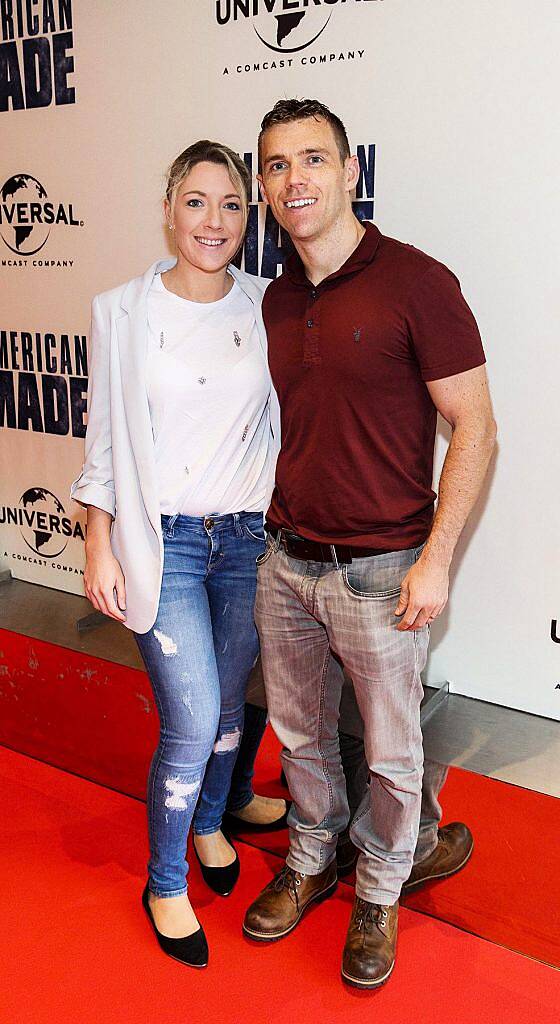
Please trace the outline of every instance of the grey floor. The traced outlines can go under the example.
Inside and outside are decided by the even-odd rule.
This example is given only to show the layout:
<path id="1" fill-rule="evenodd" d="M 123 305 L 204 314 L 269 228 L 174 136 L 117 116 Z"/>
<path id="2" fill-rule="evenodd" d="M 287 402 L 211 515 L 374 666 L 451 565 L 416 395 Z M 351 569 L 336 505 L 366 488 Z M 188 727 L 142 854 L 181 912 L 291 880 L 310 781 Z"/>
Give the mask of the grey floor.
<path id="1" fill-rule="evenodd" d="M 432 759 L 560 798 L 560 723 L 451 693 L 439 705 L 424 726 L 425 754 Z M 0 585 L 0 627 L 134 668 L 143 668 L 134 640 L 129 631 L 115 622 L 105 619 L 95 628 L 78 631 L 77 621 L 91 614 L 91 606 L 86 599 L 17 580 L 10 580 Z M 252 698 L 260 704 L 262 696 L 262 686 L 258 673 L 249 685 Z"/>

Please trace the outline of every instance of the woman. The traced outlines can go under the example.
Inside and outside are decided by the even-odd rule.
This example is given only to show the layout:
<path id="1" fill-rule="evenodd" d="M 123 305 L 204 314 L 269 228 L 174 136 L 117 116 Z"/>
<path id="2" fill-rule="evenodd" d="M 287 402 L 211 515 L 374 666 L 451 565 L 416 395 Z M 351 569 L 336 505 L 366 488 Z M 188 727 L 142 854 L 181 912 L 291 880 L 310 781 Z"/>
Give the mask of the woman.
<path id="1" fill-rule="evenodd" d="M 133 630 L 153 687 L 162 730 L 148 780 L 149 876 L 142 900 L 163 951 L 185 963 L 202 968 L 208 961 L 208 944 L 187 896 L 185 851 L 191 820 L 194 826 L 194 848 L 208 883 L 224 896 L 232 890 L 240 870 L 237 854 L 220 829 L 242 732 L 246 682 L 259 650 L 253 615 L 256 580 L 255 558 L 264 550 L 263 515 L 271 494 L 279 435 L 279 409 L 267 369 L 266 340 L 260 309 L 265 284 L 231 266 L 245 233 L 250 175 L 243 161 L 226 146 L 201 140 L 179 155 L 170 168 L 164 205 L 165 217 L 176 242 L 177 260 L 160 260 L 141 277 L 93 299 L 92 352 L 85 465 L 70 493 L 88 509 L 85 588 L 92 605 Z"/>

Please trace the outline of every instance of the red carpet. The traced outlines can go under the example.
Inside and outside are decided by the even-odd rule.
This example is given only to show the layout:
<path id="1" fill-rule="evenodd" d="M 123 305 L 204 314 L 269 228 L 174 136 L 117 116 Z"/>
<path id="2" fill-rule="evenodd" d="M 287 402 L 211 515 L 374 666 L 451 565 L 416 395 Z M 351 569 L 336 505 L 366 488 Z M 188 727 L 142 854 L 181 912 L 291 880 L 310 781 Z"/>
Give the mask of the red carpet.
<path id="1" fill-rule="evenodd" d="M 353 1024 L 374 1016 L 400 1024 L 410 1020 L 424 1024 L 450 1019 L 456 1024 L 554 1024 L 560 1017 L 560 974 L 548 967 L 407 909 L 402 911 L 398 962 L 389 984 L 375 994 L 346 989 L 339 979 L 339 963 L 351 901 L 350 887 L 341 885 L 334 898 L 314 910 L 290 937 L 270 946 L 254 946 L 240 935 L 243 910 L 278 865 L 277 858 L 241 844 L 242 875 L 233 896 L 224 901 L 208 892 L 194 867 L 190 891 L 210 940 L 210 968 L 199 974 L 168 959 L 157 948 L 140 906 L 146 852 L 144 804 L 6 750 L 0 750 L 0 774 L 3 796 L 1 859 L 4 894 L 1 904 L 2 953 L 1 1024 L 213 1024 L 218 1021 L 227 1024 Z"/>
<path id="2" fill-rule="evenodd" d="M 560 800 L 455 768 L 451 769 L 443 794 L 444 821 L 462 820 L 468 823 L 475 837 L 475 849 L 467 867 L 449 880 L 432 883 L 421 891 L 406 898 L 406 906 L 432 915 L 479 935 L 560 967 Z M 273 795 L 286 795 L 279 782 L 279 745 L 270 728 L 259 752 L 255 784 L 258 791 Z M 286 831 L 256 835 L 240 833 L 247 842 L 282 856 L 286 853 L 288 839 Z"/>
<path id="3" fill-rule="evenodd" d="M 157 739 L 157 719 L 146 673 L 0 629 L 0 743 L 123 792 L 143 799 L 149 760 Z M 408 905 L 551 964 L 560 965 L 560 800 L 453 768 L 443 794 L 444 820 L 466 820 L 475 834 L 475 852 L 467 868 L 453 879 L 437 883 L 408 899 Z M 278 745 L 270 730 L 259 757 L 256 783 L 261 792 L 283 794 L 279 781 Z M 287 833 L 266 834 L 259 842 L 247 835 L 247 841 L 283 856 L 287 846 Z"/>

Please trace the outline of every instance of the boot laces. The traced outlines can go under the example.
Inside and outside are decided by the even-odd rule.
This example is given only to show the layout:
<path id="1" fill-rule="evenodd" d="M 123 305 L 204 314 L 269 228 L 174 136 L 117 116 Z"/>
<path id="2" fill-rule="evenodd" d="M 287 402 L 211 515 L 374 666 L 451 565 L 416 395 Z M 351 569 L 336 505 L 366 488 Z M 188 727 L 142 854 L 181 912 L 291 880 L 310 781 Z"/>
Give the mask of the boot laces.
<path id="1" fill-rule="evenodd" d="M 301 883 L 301 879 L 305 878 L 305 874 L 296 871 L 286 864 L 273 881 L 273 886 L 276 892 L 280 892 L 285 889 L 287 890 L 289 895 L 295 899 L 296 905 L 298 904 L 298 888 Z"/>
<path id="2" fill-rule="evenodd" d="M 370 932 L 375 925 L 379 925 L 383 930 L 386 926 L 388 914 L 387 907 L 365 901 L 357 897 L 357 909 L 355 923 L 356 928 L 361 931 Z"/>

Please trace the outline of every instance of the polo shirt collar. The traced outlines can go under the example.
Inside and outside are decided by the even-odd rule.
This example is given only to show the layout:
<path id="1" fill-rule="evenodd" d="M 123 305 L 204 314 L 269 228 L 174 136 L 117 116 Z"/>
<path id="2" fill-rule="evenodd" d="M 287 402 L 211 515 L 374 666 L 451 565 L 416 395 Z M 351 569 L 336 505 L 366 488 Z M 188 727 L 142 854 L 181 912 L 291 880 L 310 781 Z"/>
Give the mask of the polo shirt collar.
<path id="1" fill-rule="evenodd" d="M 326 283 L 355 273 L 363 269 L 373 261 L 381 241 L 381 233 L 375 225 L 369 222 L 364 222 L 365 232 L 357 247 L 350 255 L 344 264 L 336 271 L 321 282 L 320 287 Z M 298 253 L 294 251 L 288 258 L 285 265 L 285 271 L 294 284 L 310 287 L 311 283 L 307 277 L 303 263 Z"/>

